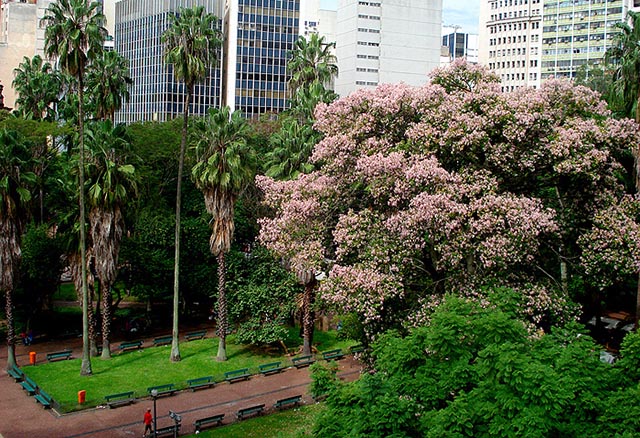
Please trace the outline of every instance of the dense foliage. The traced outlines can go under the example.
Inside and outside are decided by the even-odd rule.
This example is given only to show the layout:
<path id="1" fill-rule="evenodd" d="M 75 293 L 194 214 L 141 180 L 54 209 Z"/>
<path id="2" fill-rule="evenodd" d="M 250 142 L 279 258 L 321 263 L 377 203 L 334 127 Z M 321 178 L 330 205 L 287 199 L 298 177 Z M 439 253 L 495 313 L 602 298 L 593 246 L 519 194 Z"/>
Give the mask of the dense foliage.
<path id="1" fill-rule="evenodd" d="M 448 296 L 433 314 L 428 324 L 414 329 L 404 338 L 393 332 L 381 336 L 373 346 L 374 370 L 351 384 L 335 384 L 327 402 L 329 409 L 321 415 L 315 427 L 315 436 L 322 437 L 505 437 L 632 437 L 640 433 L 640 422 L 637 415 L 638 390 L 637 375 L 639 335 L 628 335 L 621 351 L 622 359 L 613 365 L 600 361 L 600 348 L 574 324 L 554 328 L 550 334 L 532 333 L 513 313 L 468 300 Z"/>

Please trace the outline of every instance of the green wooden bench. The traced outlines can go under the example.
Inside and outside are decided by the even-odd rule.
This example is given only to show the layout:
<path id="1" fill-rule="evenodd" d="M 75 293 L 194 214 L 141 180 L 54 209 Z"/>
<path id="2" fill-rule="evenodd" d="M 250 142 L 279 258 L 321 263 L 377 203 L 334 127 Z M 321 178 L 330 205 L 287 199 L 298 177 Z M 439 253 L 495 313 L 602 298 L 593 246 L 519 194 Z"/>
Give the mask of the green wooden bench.
<path id="1" fill-rule="evenodd" d="M 311 365 L 315 362 L 315 360 L 312 355 L 303 355 L 305 356 L 300 356 L 292 358 L 292 362 L 295 367 L 299 368 Z"/>
<path id="2" fill-rule="evenodd" d="M 351 354 L 355 354 L 364 352 L 364 346 L 360 344 L 352 346 L 351 346 L 349 350 Z"/>
<path id="3" fill-rule="evenodd" d="M 227 382 L 232 383 L 236 381 L 245 380 L 249 379 L 250 375 L 248 372 L 248 368 L 241 368 L 243 369 L 232 370 L 234 371 L 229 371 L 224 373 L 225 379 Z"/>
<path id="4" fill-rule="evenodd" d="M 153 386 L 147 388 L 147 392 L 151 395 L 153 390 L 157 391 L 157 396 L 169 395 L 173 395 L 176 391 L 175 385 L 172 383 L 168 384 L 166 384 Z"/>
<path id="5" fill-rule="evenodd" d="M 111 408 L 127 405 L 135 402 L 134 391 L 125 392 L 107 395 L 105 396 L 106 404 Z"/>
<path id="6" fill-rule="evenodd" d="M 53 403 L 53 398 L 44 391 L 41 388 L 38 393 L 34 396 L 35 400 L 43 406 L 43 408 L 48 409 L 46 408 L 51 408 L 54 402 Z"/>
<path id="7" fill-rule="evenodd" d="M 25 375 L 24 379 L 20 384 L 25 391 L 26 391 L 29 396 L 34 395 L 36 394 L 38 390 L 38 386 L 37 385 L 32 379 Z"/>
<path id="8" fill-rule="evenodd" d="M 155 432 L 155 436 L 159 437 L 164 436 L 178 436 L 180 427 L 180 424 L 174 424 L 174 425 L 158 428 Z M 154 436 L 153 433 L 152 436 Z"/>
<path id="9" fill-rule="evenodd" d="M 18 367 L 14 364 L 12 367 L 7 370 L 7 372 L 15 381 L 16 382 L 20 382 L 25 379 L 24 378 L 25 376 L 23 371 Z"/>
<path id="10" fill-rule="evenodd" d="M 215 381 L 213 380 L 213 376 L 206 376 L 203 377 L 192 379 L 187 380 L 187 385 L 194 393 L 198 389 L 211 387 L 215 385 Z"/>
<path id="11" fill-rule="evenodd" d="M 342 351 L 341 349 L 332 349 L 334 350 L 330 350 L 322 352 L 322 357 L 323 359 L 328 361 L 333 360 L 338 360 L 344 357 L 345 355 Z"/>
<path id="12" fill-rule="evenodd" d="M 173 337 L 170 335 L 166 336 L 165 336 L 154 338 L 153 341 L 153 346 L 158 346 L 169 345 L 172 343 Z"/>
<path id="13" fill-rule="evenodd" d="M 194 423 L 195 431 L 197 433 L 199 433 L 203 427 L 211 425 L 219 426 L 222 425 L 223 420 L 225 415 L 224 413 L 196 420 Z"/>
<path id="14" fill-rule="evenodd" d="M 302 400 L 302 395 L 298 395 L 294 396 L 278 400 L 276 402 L 274 405 L 274 408 L 279 409 L 292 405 L 295 406 L 299 405 Z"/>
<path id="15" fill-rule="evenodd" d="M 264 409 L 265 405 L 266 404 L 259 404 L 261 405 L 256 405 L 241 409 L 237 411 L 236 416 L 238 420 L 241 420 L 248 416 L 253 415 L 258 415 L 262 413 Z"/>
<path id="16" fill-rule="evenodd" d="M 188 342 L 189 341 L 200 339 L 203 339 L 206 335 L 206 330 L 202 330 L 204 331 L 198 331 L 190 332 L 185 334 L 185 338 Z"/>
<path id="17" fill-rule="evenodd" d="M 285 368 L 281 366 L 281 362 L 273 362 L 271 363 L 263 364 L 259 365 L 259 371 L 264 375 L 274 374 L 279 372 Z"/>
<path id="18" fill-rule="evenodd" d="M 72 351 L 68 349 L 65 350 L 48 353 L 46 354 L 46 358 L 48 362 L 51 362 L 59 360 L 67 360 L 72 358 Z"/>
<path id="19" fill-rule="evenodd" d="M 121 343 L 118 347 L 118 349 L 122 352 L 129 351 L 127 350 L 141 349 L 143 344 L 143 340 L 138 340 L 136 341 L 130 341 Z"/>

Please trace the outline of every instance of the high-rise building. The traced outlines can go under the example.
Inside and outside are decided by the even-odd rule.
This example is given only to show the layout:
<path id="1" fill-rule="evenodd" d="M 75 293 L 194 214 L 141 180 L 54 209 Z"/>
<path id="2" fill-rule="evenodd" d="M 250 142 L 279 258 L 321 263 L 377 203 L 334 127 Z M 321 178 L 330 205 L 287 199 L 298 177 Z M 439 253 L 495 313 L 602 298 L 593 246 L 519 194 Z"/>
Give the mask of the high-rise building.
<path id="1" fill-rule="evenodd" d="M 458 31 L 459 26 L 454 26 L 454 32 L 446 33 L 442 36 L 442 46 L 447 48 L 450 62 L 451 61 L 462 58 L 467 60 L 467 62 L 474 63 L 478 63 L 478 35 Z"/>
<path id="2" fill-rule="evenodd" d="M 481 0 L 480 11 L 479 61 L 501 77 L 503 89 L 508 91 L 524 86 L 538 87 L 545 79 L 560 77 L 574 78 L 581 67 L 601 64 L 617 30 L 615 24 L 624 20 L 629 10 L 640 5 L 639 0 Z"/>
<path id="3" fill-rule="evenodd" d="M 255 117 L 265 113 L 279 113 L 288 107 L 288 78 L 286 64 L 294 44 L 300 33 L 300 0 L 232 0 L 227 2 L 225 14 L 226 48 L 224 83 L 224 102 L 234 110 L 241 110 L 246 116 Z"/>
<path id="4" fill-rule="evenodd" d="M 542 32 L 542 17 L 543 7 L 542 0 L 481 0 L 480 11 L 479 50 L 479 61 L 501 77 L 503 90 L 510 91 L 525 86 L 540 87 L 540 63 Z"/>
<path id="5" fill-rule="evenodd" d="M 116 122 L 128 123 L 137 121 L 166 120 L 173 118 L 183 113 L 186 88 L 184 83 L 176 81 L 171 67 L 164 62 L 164 48 L 160 38 L 170 24 L 170 15 L 178 12 L 180 7 L 191 7 L 195 5 L 204 5 L 207 12 L 212 13 L 218 17 L 223 17 L 223 2 L 218 0 L 122 0 L 115 4 L 115 50 L 129 60 L 130 72 L 133 82 L 130 92 L 130 99 L 115 116 Z M 208 108 L 220 106 L 221 100 L 221 83 L 222 57 L 220 53 L 218 66 L 211 69 L 205 80 L 195 85 L 190 110 L 192 114 L 201 115 L 205 114 Z"/>
<path id="6" fill-rule="evenodd" d="M 618 32 L 614 24 L 624 21 L 630 6 L 633 6 L 633 1 L 623 0 L 588 0 L 570 1 L 544 0 L 541 64 L 541 80 L 554 77 L 566 77 L 573 78 L 579 68 L 603 63 L 605 53 L 611 46 L 614 35 Z"/>
<path id="7" fill-rule="evenodd" d="M 439 65 L 441 44 L 442 0 L 339 0 L 338 4 L 336 30 L 336 50 L 339 72 L 336 82 L 336 92 L 342 96 L 347 95 L 358 88 L 378 86 L 378 84 L 403 82 L 410 85 L 422 85 L 428 81 L 428 73 Z"/>

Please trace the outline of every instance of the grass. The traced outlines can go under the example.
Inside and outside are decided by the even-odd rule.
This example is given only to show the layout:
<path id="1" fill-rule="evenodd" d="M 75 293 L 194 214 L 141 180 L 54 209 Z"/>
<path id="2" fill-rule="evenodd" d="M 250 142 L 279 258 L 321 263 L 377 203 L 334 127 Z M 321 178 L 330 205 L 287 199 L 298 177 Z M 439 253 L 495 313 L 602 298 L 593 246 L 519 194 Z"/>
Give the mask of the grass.
<path id="1" fill-rule="evenodd" d="M 251 373 L 258 373 L 258 365 L 281 360 L 288 365 L 291 360 L 280 353 L 268 353 L 260 349 L 234 343 L 235 335 L 229 335 L 227 345 L 227 361 L 219 362 L 215 360 L 218 340 L 209 338 L 188 342 L 181 342 L 180 347 L 181 361 L 175 363 L 169 362 L 170 346 L 151 347 L 148 340 L 146 348 L 120 354 L 115 352 L 110 360 L 91 358 L 93 376 L 79 376 L 81 351 L 74 351 L 75 359 L 50 363 L 44 362 L 45 358 L 43 353 L 38 356 L 39 364 L 23 368 L 25 373 L 54 398 L 59 404 L 62 411 L 67 412 L 96 406 L 104 403 L 104 396 L 134 390 L 136 397 L 147 397 L 147 388 L 151 386 L 174 383 L 178 389 L 186 387 L 186 380 L 211 375 L 218 381 L 224 380 L 224 372 L 248 367 Z M 336 339 L 336 332 L 321 332 L 317 331 L 314 338 L 320 351 L 338 348 L 347 349 L 353 342 Z M 82 405 L 77 404 L 77 395 L 80 390 L 86 390 L 86 403 Z"/>
<path id="2" fill-rule="evenodd" d="M 314 404 L 271 414 L 265 416 L 257 417 L 238 422 L 225 426 L 202 431 L 197 435 L 189 435 L 190 437 L 209 438 L 297 438 L 310 437 L 314 419 L 325 407 L 321 404 Z"/>

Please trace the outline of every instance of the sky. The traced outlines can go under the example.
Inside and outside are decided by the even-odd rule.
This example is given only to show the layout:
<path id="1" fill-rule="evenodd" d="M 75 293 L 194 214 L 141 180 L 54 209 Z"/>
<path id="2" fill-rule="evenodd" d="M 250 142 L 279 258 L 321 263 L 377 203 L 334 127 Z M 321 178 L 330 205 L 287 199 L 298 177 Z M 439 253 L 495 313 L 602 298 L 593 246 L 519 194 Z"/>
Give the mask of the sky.
<path id="1" fill-rule="evenodd" d="M 443 0 L 443 25 L 452 25 L 461 26 L 460 31 L 471 33 L 478 33 L 478 24 L 480 0 Z M 321 7 L 325 9 L 337 9 L 338 0 L 321 0 Z"/>

